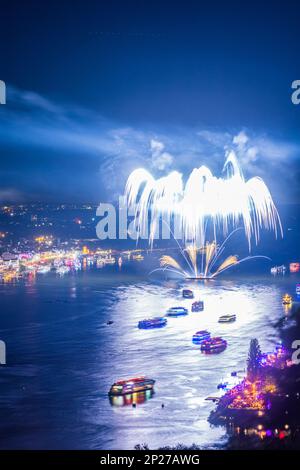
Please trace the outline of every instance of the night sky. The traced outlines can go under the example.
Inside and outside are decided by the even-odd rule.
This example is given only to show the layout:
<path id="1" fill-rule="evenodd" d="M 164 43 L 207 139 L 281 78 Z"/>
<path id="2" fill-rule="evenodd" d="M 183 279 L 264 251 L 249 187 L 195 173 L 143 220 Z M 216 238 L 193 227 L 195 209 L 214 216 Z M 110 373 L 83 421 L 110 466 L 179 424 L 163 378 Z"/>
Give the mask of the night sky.
<path id="1" fill-rule="evenodd" d="M 95 202 L 114 199 L 122 190 L 129 172 L 137 167 L 144 167 L 159 177 L 176 168 L 187 176 L 193 168 L 207 163 L 217 175 L 221 174 L 226 151 L 234 149 L 243 167 L 246 178 L 258 175 L 265 179 L 277 203 L 300 203 L 300 106 L 293 105 L 291 83 L 300 77 L 300 8 L 295 1 L 267 2 L 235 2 L 149 1 L 25 1 L 2 1 L 0 8 L 0 78 L 7 84 L 7 105 L 0 105 L 0 202 L 28 201 Z"/>

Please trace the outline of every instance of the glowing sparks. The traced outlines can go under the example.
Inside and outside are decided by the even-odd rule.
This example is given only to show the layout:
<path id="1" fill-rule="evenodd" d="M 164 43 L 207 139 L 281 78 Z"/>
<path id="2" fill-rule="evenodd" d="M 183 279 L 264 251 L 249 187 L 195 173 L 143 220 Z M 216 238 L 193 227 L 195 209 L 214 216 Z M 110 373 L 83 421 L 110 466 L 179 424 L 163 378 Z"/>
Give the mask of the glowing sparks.
<path id="1" fill-rule="evenodd" d="M 238 255 L 230 255 L 216 267 L 214 266 L 219 263 L 221 255 L 223 251 L 224 244 L 219 248 L 214 241 L 211 243 L 206 243 L 206 245 L 199 250 L 192 246 L 188 246 L 185 250 L 180 251 L 183 257 L 184 257 L 185 263 L 180 264 L 176 259 L 168 255 L 162 256 L 160 259 L 160 264 L 161 268 L 153 271 L 152 272 L 161 270 L 178 274 L 184 277 L 188 277 L 202 279 L 212 279 L 219 274 L 232 267 L 250 259 L 261 258 L 270 259 L 264 256 L 248 256 L 239 260 Z M 182 265 L 186 266 L 184 269 Z"/>
<path id="2" fill-rule="evenodd" d="M 220 232 L 224 238 L 233 230 L 238 227 L 243 227 L 250 250 L 252 237 L 258 243 L 261 229 L 266 229 L 274 232 L 275 236 L 282 233 L 281 222 L 276 208 L 269 191 L 263 180 L 257 176 L 245 181 L 234 152 L 230 152 L 227 157 L 224 167 L 225 177 L 216 178 L 206 166 L 202 166 L 193 170 L 184 186 L 182 175 L 175 171 L 164 177 L 156 179 L 144 169 L 138 169 L 132 172 L 128 179 L 125 190 L 129 206 L 134 207 L 137 226 L 139 233 L 145 233 L 148 228 L 149 213 L 151 215 L 149 241 L 152 245 L 160 217 L 169 222 L 174 218 L 174 231 L 176 239 L 182 239 L 184 246 L 190 244 L 198 249 L 204 246 L 209 238 L 216 239 L 216 234 Z"/>
<path id="3" fill-rule="evenodd" d="M 215 275 L 236 264 L 239 262 L 238 259 L 239 258 L 235 255 L 231 255 L 225 259 L 218 268 L 215 274 L 213 275 Z"/>
<path id="4" fill-rule="evenodd" d="M 161 257 L 160 261 L 160 265 L 163 267 L 169 266 L 179 270 L 181 270 L 181 266 L 179 264 L 175 259 L 170 256 L 165 255 Z"/>
<path id="5" fill-rule="evenodd" d="M 282 227 L 278 213 L 269 191 L 263 180 L 257 176 L 246 181 L 234 153 L 230 152 L 227 156 L 224 167 L 225 176 L 219 178 L 213 175 L 209 168 L 204 166 L 194 169 L 184 185 L 182 175 L 176 171 L 156 180 L 150 173 L 143 169 L 138 169 L 132 172 L 127 181 L 125 192 L 129 207 L 134 210 L 136 228 L 139 234 L 147 234 L 150 226 L 149 241 L 151 246 L 158 233 L 160 220 L 165 224 L 179 246 L 184 262 L 185 268 L 171 256 L 163 256 L 160 260 L 160 270 L 172 272 L 186 277 L 205 278 L 212 278 L 235 265 L 253 258 L 268 258 L 264 256 L 248 256 L 240 260 L 237 255 L 231 255 L 221 261 L 221 257 L 228 239 L 238 230 L 243 230 L 250 250 L 252 239 L 258 244 L 261 230 L 265 229 L 273 232 L 275 236 L 282 233 Z M 217 242 L 218 238 L 224 240 L 220 247 Z M 177 241 L 181 239 L 184 249 Z M 172 222 L 174 229 L 170 230 Z"/>

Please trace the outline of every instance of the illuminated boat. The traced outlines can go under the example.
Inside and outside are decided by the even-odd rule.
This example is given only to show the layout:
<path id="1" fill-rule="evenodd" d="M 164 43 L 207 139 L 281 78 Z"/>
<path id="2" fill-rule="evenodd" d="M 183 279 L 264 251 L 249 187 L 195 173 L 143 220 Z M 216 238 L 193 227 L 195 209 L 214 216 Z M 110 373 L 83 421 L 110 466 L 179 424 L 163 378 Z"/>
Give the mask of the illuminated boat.
<path id="1" fill-rule="evenodd" d="M 217 353 L 221 352 L 226 349 L 227 345 L 227 344 L 226 340 L 225 340 L 220 337 L 214 337 L 202 342 L 200 348 L 202 352 L 209 353 Z"/>
<path id="2" fill-rule="evenodd" d="M 143 321 L 139 321 L 138 326 L 139 329 L 145 329 L 160 328 L 164 327 L 167 323 L 167 319 L 163 317 L 156 317 L 156 318 L 141 320 Z"/>
<path id="3" fill-rule="evenodd" d="M 288 294 L 285 294 L 282 299 L 283 306 L 284 305 L 291 305 L 292 303 L 292 296 Z"/>
<path id="4" fill-rule="evenodd" d="M 236 321 L 236 315 L 234 314 L 227 314 L 229 315 L 224 315 L 219 318 L 218 322 L 221 323 L 231 323 L 235 321 Z"/>
<path id="5" fill-rule="evenodd" d="M 144 391 L 149 390 L 153 390 L 154 384 L 155 384 L 155 380 L 147 378 L 144 375 L 140 377 L 132 378 L 124 380 L 120 380 L 114 383 L 111 387 L 109 391 L 109 396 L 116 396 L 130 394 Z"/>
<path id="6" fill-rule="evenodd" d="M 188 315 L 188 309 L 184 307 L 172 307 L 168 309 L 167 314 L 168 316 L 173 317 L 183 316 Z"/>
<path id="7" fill-rule="evenodd" d="M 194 298 L 194 294 L 192 290 L 186 289 L 185 288 L 182 292 L 183 299 L 184 298 L 192 299 Z"/>
<path id="8" fill-rule="evenodd" d="M 203 311 L 204 309 L 204 302 L 202 301 L 196 301 L 192 303 L 191 311 L 194 312 Z"/>
<path id="9" fill-rule="evenodd" d="M 206 330 L 202 330 L 197 332 L 193 335 L 192 342 L 195 344 L 200 344 L 204 341 L 209 340 L 211 336 L 210 334 L 211 333 Z"/>

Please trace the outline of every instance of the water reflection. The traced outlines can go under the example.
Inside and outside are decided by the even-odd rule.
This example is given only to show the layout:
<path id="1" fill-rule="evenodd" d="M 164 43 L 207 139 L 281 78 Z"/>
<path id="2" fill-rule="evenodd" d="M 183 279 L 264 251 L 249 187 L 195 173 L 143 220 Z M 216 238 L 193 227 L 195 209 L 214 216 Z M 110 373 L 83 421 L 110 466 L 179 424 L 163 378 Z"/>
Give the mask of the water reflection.
<path id="1" fill-rule="evenodd" d="M 173 446 L 181 442 L 187 445 L 195 443 L 204 447 L 217 445 L 227 434 L 225 428 L 211 427 L 207 419 L 215 404 L 205 399 L 210 396 L 220 397 L 226 390 L 217 385 L 230 381 L 232 371 L 244 371 L 251 338 L 257 338 L 263 351 L 272 350 L 279 339 L 280 330 L 284 325 L 290 326 L 293 319 L 292 312 L 285 318 L 282 295 L 287 292 L 295 294 L 295 280 L 288 277 L 282 278 L 224 280 L 220 278 L 213 281 L 179 283 L 175 281 L 155 282 L 136 275 L 129 276 L 125 269 L 120 273 L 117 265 L 98 270 L 88 270 L 59 278 L 51 273 L 13 285 L 0 284 L 0 299 L 3 312 L 1 320 L 1 336 L 10 346 L 10 367 L 2 370 L 3 381 L 1 387 L 0 408 L 6 412 L 0 423 L 1 448 L 74 448 L 99 449 L 133 449 L 136 444 L 145 442 L 153 449 L 166 445 Z M 155 395 L 149 391 L 108 399 L 107 394 L 116 377 L 128 377 L 146 375 L 156 380 Z M 206 329 L 213 336 L 220 336 L 227 341 L 227 349 L 218 355 L 202 354 L 199 346 L 192 343 L 193 333 Z M 169 307 L 181 305 L 189 309 L 189 315 L 178 318 L 170 318 L 165 329 L 141 330 L 137 328 L 138 322 L 150 316 L 163 316 Z M 192 299 L 182 299 L 182 288 L 194 290 L 195 300 L 204 300 L 204 311 L 191 313 Z M 219 316 L 225 314 L 236 314 L 237 322 L 225 324 L 218 323 Z M 7 423 L 19 432 L 7 433 Z"/>
<path id="2" fill-rule="evenodd" d="M 118 396 L 110 396 L 109 399 L 111 405 L 113 406 L 120 407 L 132 405 L 139 405 L 144 403 L 148 400 L 152 398 L 154 394 L 154 390 L 145 390 L 147 391 L 138 392 L 131 394 L 122 395 Z"/>

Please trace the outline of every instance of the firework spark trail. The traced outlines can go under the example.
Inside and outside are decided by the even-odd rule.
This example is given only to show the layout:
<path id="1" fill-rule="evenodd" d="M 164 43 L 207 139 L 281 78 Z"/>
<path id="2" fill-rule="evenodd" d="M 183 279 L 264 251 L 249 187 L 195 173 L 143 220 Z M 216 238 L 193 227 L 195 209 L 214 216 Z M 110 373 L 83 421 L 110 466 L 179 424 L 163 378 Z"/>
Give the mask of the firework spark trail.
<path id="1" fill-rule="evenodd" d="M 192 247 L 186 250 L 189 259 L 184 258 L 187 263 L 188 271 L 187 271 L 172 257 L 168 255 L 165 255 L 160 258 L 160 268 L 154 269 L 150 274 L 159 271 L 175 273 L 187 278 L 191 277 L 199 279 L 212 279 L 221 273 L 234 266 L 253 259 L 265 259 L 269 260 L 271 259 L 263 255 L 249 256 L 239 259 L 237 255 L 229 255 L 213 272 L 212 268 L 215 263 L 218 262 L 224 250 L 224 245 L 218 248 L 214 241 L 211 243 L 207 243 L 203 249 L 197 250 Z M 199 273 L 198 269 L 198 256 L 201 255 L 201 269 Z M 183 256 L 183 249 L 181 253 Z"/>
<path id="2" fill-rule="evenodd" d="M 195 246 L 191 245 L 186 248 L 186 251 L 193 267 L 194 272 L 196 277 L 197 277 L 197 249 Z"/>
<path id="3" fill-rule="evenodd" d="M 178 262 L 172 257 L 168 255 L 165 255 L 160 258 L 160 263 L 161 267 L 171 266 L 176 269 L 180 271 L 182 269 Z"/>
<path id="4" fill-rule="evenodd" d="M 215 276 L 216 275 L 222 271 L 238 263 L 238 257 L 235 255 L 230 255 L 224 260 L 213 275 Z"/>
<path id="5" fill-rule="evenodd" d="M 181 238 L 185 246 L 189 243 L 198 248 L 205 246 L 209 229 L 215 234 L 220 232 L 223 236 L 227 236 L 230 231 L 240 226 L 243 227 L 250 251 L 252 236 L 258 244 L 261 229 L 266 229 L 274 232 L 275 236 L 282 233 L 282 227 L 278 213 L 269 191 L 263 180 L 257 176 L 245 181 L 234 152 L 229 152 L 224 167 L 227 173 L 225 178 L 216 178 L 207 167 L 203 166 L 193 170 L 184 186 L 181 174 L 175 171 L 164 177 L 155 180 L 152 175 L 142 168 L 132 172 L 128 179 L 125 190 L 129 206 L 134 208 L 139 233 L 147 233 L 148 225 L 148 217 L 151 213 L 150 233 L 149 241 L 152 246 L 160 217 L 170 220 L 174 217 L 176 222 L 175 231 L 176 238 Z"/>

